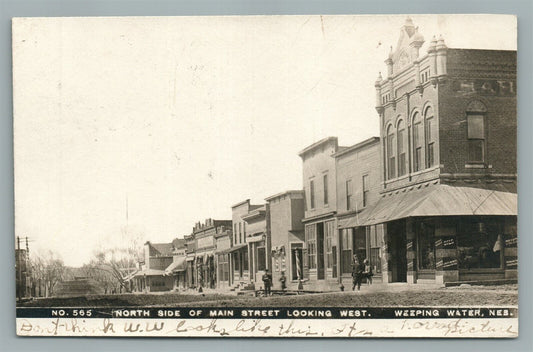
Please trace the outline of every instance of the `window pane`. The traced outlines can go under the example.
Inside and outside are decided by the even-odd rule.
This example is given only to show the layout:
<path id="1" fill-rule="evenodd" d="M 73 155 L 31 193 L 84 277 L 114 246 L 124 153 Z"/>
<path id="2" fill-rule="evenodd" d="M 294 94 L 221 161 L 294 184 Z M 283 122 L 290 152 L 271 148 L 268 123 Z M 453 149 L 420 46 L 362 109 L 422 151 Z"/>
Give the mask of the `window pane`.
<path id="1" fill-rule="evenodd" d="M 428 167 L 432 167 L 434 164 L 434 143 L 430 143 L 429 145 L 428 143 L 428 152 L 427 150 L 428 156 Z"/>
<path id="2" fill-rule="evenodd" d="M 266 269 L 266 262 L 265 247 L 259 247 L 261 248 L 257 248 L 257 270 L 262 271 Z"/>
<path id="3" fill-rule="evenodd" d="M 398 157 L 399 157 L 398 162 L 398 176 L 402 176 L 406 174 L 406 157 L 405 153 L 401 153 Z"/>
<path id="4" fill-rule="evenodd" d="M 501 249 L 503 246 L 498 224 L 494 223 L 470 222 L 463 222 L 458 225 L 457 248 L 459 269 L 465 269 L 488 268 L 501 268 Z M 496 244 L 499 240 L 499 245 Z"/>
<path id="5" fill-rule="evenodd" d="M 431 225 L 421 224 L 418 234 L 419 265 L 419 269 L 435 269 L 435 250 L 434 229 Z"/>
<path id="6" fill-rule="evenodd" d="M 329 201 L 328 198 L 328 176 L 327 174 L 323 176 L 324 195 L 324 205 L 327 205 Z"/>
<path id="7" fill-rule="evenodd" d="M 415 170 L 413 171 L 418 171 L 422 169 L 422 152 L 421 147 L 417 147 L 415 151 Z"/>
<path id="8" fill-rule="evenodd" d="M 427 119 L 426 122 L 427 136 L 427 140 L 430 141 L 432 140 L 432 119 Z"/>
<path id="9" fill-rule="evenodd" d="M 314 181 L 310 181 L 310 205 L 311 209 L 314 209 L 315 207 L 315 194 L 314 185 Z"/>
<path id="10" fill-rule="evenodd" d="M 398 152 L 399 154 L 404 152 L 404 141 L 405 131 L 406 130 L 402 129 L 398 131 Z"/>
<path id="11" fill-rule="evenodd" d="M 468 138 L 471 139 L 484 139 L 484 116 L 482 115 L 470 115 L 467 117 L 468 125 Z"/>
<path id="12" fill-rule="evenodd" d="M 484 159 L 484 140 L 469 140 L 468 143 L 469 161 L 473 161 L 482 162 Z"/>

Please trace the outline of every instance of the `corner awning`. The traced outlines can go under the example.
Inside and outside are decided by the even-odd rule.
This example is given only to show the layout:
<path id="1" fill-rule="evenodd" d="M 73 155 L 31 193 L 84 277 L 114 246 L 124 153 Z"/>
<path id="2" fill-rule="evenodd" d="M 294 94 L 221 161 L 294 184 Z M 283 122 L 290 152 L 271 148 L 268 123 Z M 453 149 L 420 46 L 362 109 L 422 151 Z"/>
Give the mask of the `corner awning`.
<path id="1" fill-rule="evenodd" d="M 343 226 L 354 225 L 349 227 L 372 225 L 409 217 L 454 216 L 517 216 L 517 194 L 513 193 L 467 187 L 456 187 L 445 185 L 427 185 L 420 185 L 397 191 L 389 195 L 383 197 L 365 214 L 352 218 L 351 222 L 347 221 Z"/>
<path id="2" fill-rule="evenodd" d="M 170 275 L 173 273 L 182 272 L 186 270 L 186 258 L 184 257 L 180 257 L 172 263 L 165 269 L 165 273 L 166 275 Z"/>

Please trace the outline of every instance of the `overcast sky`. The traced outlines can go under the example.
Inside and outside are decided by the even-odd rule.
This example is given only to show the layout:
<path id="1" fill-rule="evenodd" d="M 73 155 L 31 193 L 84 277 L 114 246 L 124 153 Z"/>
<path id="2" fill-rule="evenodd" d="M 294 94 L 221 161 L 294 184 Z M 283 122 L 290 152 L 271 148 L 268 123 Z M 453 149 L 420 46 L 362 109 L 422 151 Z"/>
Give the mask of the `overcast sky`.
<path id="1" fill-rule="evenodd" d="M 89 261 L 95 248 L 116 245 L 127 240 L 128 233 L 142 234 L 143 240 L 166 242 L 190 233 L 195 222 L 208 218 L 231 219 L 231 205 L 247 198 L 261 204 L 266 197 L 285 190 L 302 188 L 301 163 L 297 152 L 325 136 L 338 136 L 341 145 L 350 145 L 379 134 L 374 84 L 379 71 L 386 72 L 385 61 L 391 45 L 395 46 L 406 15 L 395 16 L 341 16 L 105 18 L 24 19 L 15 21 L 13 45 L 14 53 L 16 235 L 31 237 L 31 250 L 52 250 L 60 255 L 67 265 L 77 266 Z M 516 50 L 516 25 L 514 17 L 464 16 L 416 16 L 411 17 L 427 41 L 420 51 L 424 56 L 431 36 L 442 34 L 448 47 Z"/>

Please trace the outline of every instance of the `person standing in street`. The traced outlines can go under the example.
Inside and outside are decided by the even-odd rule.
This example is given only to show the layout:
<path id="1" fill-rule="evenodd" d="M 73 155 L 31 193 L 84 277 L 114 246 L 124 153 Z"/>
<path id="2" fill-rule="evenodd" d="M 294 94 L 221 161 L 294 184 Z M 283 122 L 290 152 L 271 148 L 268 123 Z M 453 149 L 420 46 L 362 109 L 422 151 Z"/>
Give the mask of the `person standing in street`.
<path id="1" fill-rule="evenodd" d="M 265 296 L 269 296 L 271 293 L 272 277 L 268 269 L 266 269 L 264 274 L 263 274 L 262 278 L 264 285 L 264 290 Z"/>

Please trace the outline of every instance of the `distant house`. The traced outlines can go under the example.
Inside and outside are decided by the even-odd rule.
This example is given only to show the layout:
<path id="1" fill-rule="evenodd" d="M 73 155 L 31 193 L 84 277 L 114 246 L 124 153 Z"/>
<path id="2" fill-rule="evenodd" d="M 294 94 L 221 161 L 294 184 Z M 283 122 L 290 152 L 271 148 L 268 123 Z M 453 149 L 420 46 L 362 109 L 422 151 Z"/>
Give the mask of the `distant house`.
<path id="1" fill-rule="evenodd" d="M 173 289 L 175 290 L 186 289 L 186 243 L 185 239 L 179 239 L 177 238 L 172 241 L 173 248 L 172 257 L 172 262 L 164 271 L 165 275 L 171 277 L 173 281 Z"/>
<path id="2" fill-rule="evenodd" d="M 148 292 L 169 291 L 173 289 L 174 285 L 174 278 L 170 275 L 165 275 L 165 271 L 174 261 L 174 243 L 152 243 L 148 241 L 144 246 L 144 264 L 140 265 L 140 269 L 134 276 L 134 286 L 136 291 L 143 292 Z"/>

